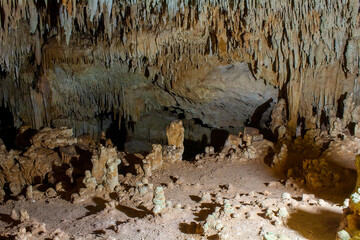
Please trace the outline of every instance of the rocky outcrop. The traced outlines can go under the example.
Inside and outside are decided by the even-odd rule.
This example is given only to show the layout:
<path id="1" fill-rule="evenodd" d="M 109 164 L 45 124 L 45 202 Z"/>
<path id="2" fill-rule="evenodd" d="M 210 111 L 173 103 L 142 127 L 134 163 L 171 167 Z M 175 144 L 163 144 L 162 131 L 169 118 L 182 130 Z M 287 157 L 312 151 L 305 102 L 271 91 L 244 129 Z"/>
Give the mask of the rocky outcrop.
<path id="1" fill-rule="evenodd" d="M 340 176 L 332 170 L 328 163 L 325 159 L 321 158 L 322 159 L 312 159 L 314 160 L 307 159 L 303 161 L 303 176 L 307 187 L 315 189 L 317 188 L 324 187 L 330 187 L 335 186 L 335 184 L 339 182 L 340 178 Z"/>
<path id="2" fill-rule="evenodd" d="M 2 171 L 0 173 L 0 196 L 4 196 L 4 185 L 8 183 L 10 192 L 14 196 L 19 195 L 25 187 L 35 184 L 39 184 L 47 180 L 49 184 L 55 184 L 62 181 L 73 182 L 73 166 L 74 162 L 70 161 L 70 158 L 60 158 L 59 153 L 56 151 L 62 147 L 70 146 L 77 142 L 77 139 L 73 137 L 72 130 L 64 128 L 56 129 L 45 128 L 34 135 L 31 139 L 32 146 L 24 152 L 17 150 L 11 150 L 8 152 L 3 144 L 0 145 L 0 166 Z M 60 151 L 60 155 L 64 155 L 61 151 Z"/>

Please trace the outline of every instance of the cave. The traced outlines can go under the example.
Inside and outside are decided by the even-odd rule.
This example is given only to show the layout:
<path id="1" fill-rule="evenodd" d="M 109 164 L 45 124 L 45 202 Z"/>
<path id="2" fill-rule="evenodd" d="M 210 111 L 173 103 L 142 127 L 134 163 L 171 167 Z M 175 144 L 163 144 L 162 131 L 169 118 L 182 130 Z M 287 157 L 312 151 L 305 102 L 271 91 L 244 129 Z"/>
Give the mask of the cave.
<path id="1" fill-rule="evenodd" d="M 222 240 L 249 239 L 284 240 L 288 239 L 341 240 L 360 239 L 360 86 L 359 78 L 360 56 L 360 2 L 356 0 L 331 1 L 327 0 L 230 0 L 61 0 L 1 0 L 0 8 L 0 239 L 32 240 L 39 239 L 70 240 L 91 239 L 217 239 Z"/>

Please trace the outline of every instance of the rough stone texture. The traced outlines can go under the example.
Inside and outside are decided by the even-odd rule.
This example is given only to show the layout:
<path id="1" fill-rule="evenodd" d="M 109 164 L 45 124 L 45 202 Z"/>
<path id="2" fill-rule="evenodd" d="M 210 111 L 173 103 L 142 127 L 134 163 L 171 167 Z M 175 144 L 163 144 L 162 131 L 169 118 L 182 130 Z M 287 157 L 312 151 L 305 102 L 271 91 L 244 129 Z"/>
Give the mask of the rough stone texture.
<path id="1" fill-rule="evenodd" d="M 105 147 L 101 145 L 98 150 L 94 152 L 91 160 L 93 165 L 91 173 L 91 177 L 89 176 L 87 180 L 92 177 L 96 180 L 97 184 L 103 184 L 109 191 L 113 191 L 118 184 L 118 166 L 122 161 L 118 158 L 118 154 L 115 148 L 109 147 Z"/>
<path id="2" fill-rule="evenodd" d="M 86 172 L 85 170 L 85 176 L 83 180 L 83 183 L 87 189 L 94 191 L 96 189 L 97 183 L 96 178 L 92 177 L 91 175 L 91 171 L 87 170 Z"/>
<path id="3" fill-rule="evenodd" d="M 184 139 L 184 128 L 181 120 L 177 121 L 173 121 L 166 129 L 166 133 L 168 141 L 168 145 L 172 145 L 176 147 L 177 148 L 184 148 L 184 143 L 183 145 Z"/>
<path id="4" fill-rule="evenodd" d="M 307 159 L 303 161 L 303 174 L 305 181 L 306 185 L 310 188 L 318 188 L 326 186 L 327 187 L 334 186 L 340 180 L 340 176 L 333 172 L 329 166 L 325 159 L 321 158 L 322 159 L 312 159 L 314 160 Z"/>
<path id="5" fill-rule="evenodd" d="M 155 189 L 154 193 L 153 204 L 153 210 L 154 214 L 158 214 L 164 211 L 164 210 L 166 206 L 165 197 L 163 187 L 159 186 Z"/>
<path id="6" fill-rule="evenodd" d="M 121 160 L 117 158 L 109 158 L 106 163 L 106 170 L 104 184 L 106 190 L 111 191 L 111 192 L 115 190 L 115 187 L 119 185 L 118 174 L 118 166 L 121 162 Z"/>
<path id="7" fill-rule="evenodd" d="M 271 122 L 269 127 L 271 131 L 275 134 L 280 138 L 284 137 L 278 132 L 280 127 L 283 126 L 285 126 L 287 122 L 287 118 L 286 103 L 284 99 L 280 99 L 276 105 L 274 107 L 271 114 Z"/>
<path id="8" fill-rule="evenodd" d="M 308 119 L 315 114 L 319 127 L 322 110 L 328 115 L 342 105 L 342 95 L 353 93 L 353 102 L 359 103 L 357 74 L 359 30 L 358 11 L 359 5 L 357 1 L 318 1 L 308 0 L 302 3 L 278 2 L 247 0 L 234 2 L 197 0 L 193 2 L 181 1 L 177 3 L 154 1 L 112 1 L 105 8 L 95 0 L 90 3 L 71 1 L 50 2 L 46 5 L 42 2 L 36 4 L 32 1 L 15 1 L 13 5 L 8 0 L 1 3 L 2 25 L 0 32 L 2 80 L 0 97 L 15 115 L 18 124 L 22 121 L 38 128 L 52 124 L 56 126 L 73 126 L 76 134 L 83 132 L 96 133 L 101 127 L 98 120 L 93 118 L 104 112 L 113 112 L 117 119 L 137 121 L 143 113 L 164 107 L 184 110 L 186 117 L 203 119 L 206 124 L 217 127 L 232 126 L 236 123 L 242 124 L 253 115 L 255 108 L 262 109 L 271 98 L 275 101 L 278 96 L 287 99 L 290 129 L 295 130 L 299 116 Z M 271 91 L 271 85 L 278 88 Z M 53 17 L 48 17 L 50 11 Z"/>
<path id="9" fill-rule="evenodd" d="M 79 157 L 73 145 L 77 143 L 77 139 L 72 136 L 72 130 L 63 128 L 59 129 L 51 129 L 45 128 L 34 135 L 31 139 L 32 144 L 26 151 L 14 150 L 7 151 L 5 146 L 0 143 L 0 166 L 2 170 L 0 173 L 0 198 L 3 198 L 4 194 L 3 190 L 5 183 L 9 184 L 9 190 L 13 196 L 19 195 L 26 186 L 28 190 L 28 197 L 34 194 L 30 188 L 31 185 L 43 183 L 46 179 L 49 184 L 56 184 L 62 180 L 71 182 L 75 181 L 74 177 L 82 170 L 76 165 L 79 164 Z M 78 167 L 74 172 L 74 165 Z"/>
<path id="10" fill-rule="evenodd" d="M 165 162 L 168 162 L 173 163 L 182 160 L 182 156 L 184 151 L 184 129 L 183 124 L 181 120 L 177 120 L 177 121 L 170 122 L 172 123 L 166 128 L 166 133 L 168 141 L 168 146 L 163 147 L 163 158 Z"/>
<path id="11" fill-rule="evenodd" d="M 39 147 L 41 146 L 45 148 L 52 149 L 57 148 L 55 147 L 68 146 L 77 143 L 77 139 L 73 136 L 73 131 L 74 130 L 63 127 L 62 128 L 56 129 L 49 128 L 45 128 L 39 131 L 36 135 L 32 137 L 31 142 L 34 147 Z"/>
<path id="12" fill-rule="evenodd" d="M 184 148 L 177 148 L 173 145 L 171 146 L 163 146 L 162 156 L 163 160 L 163 162 L 169 163 L 173 163 L 178 162 L 182 160 L 182 156 L 184 151 Z"/>
<path id="13" fill-rule="evenodd" d="M 288 168 L 286 168 L 288 153 L 288 149 L 286 144 L 283 144 L 281 148 L 279 153 L 274 155 L 273 161 L 271 166 L 275 168 L 279 174 L 283 174 L 286 169 Z"/>
<path id="14" fill-rule="evenodd" d="M 163 162 L 162 151 L 162 146 L 157 144 L 153 144 L 153 149 L 151 153 L 147 155 L 145 159 L 143 161 L 143 165 L 144 171 L 146 176 L 151 176 L 152 172 L 152 170 L 154 170 L 162 166 Z"/>

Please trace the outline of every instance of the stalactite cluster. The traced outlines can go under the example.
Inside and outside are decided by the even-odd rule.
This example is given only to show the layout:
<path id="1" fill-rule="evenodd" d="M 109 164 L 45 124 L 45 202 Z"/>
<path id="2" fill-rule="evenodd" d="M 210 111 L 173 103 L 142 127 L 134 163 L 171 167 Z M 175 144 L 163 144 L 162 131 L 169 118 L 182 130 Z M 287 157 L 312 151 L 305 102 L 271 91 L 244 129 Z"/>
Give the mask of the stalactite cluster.
<path id="1" fill-rule="evenodd" d="M 338 101 L 344 93 L 354 93 L 354 102 L 359 100 L 358 70 L 360 65 L 359 50 L 360 46 L 359 11 L 359 1 L 355 0 L 308 0 L 304 1 L 224 0 L 148 0 L 144 1 L 128 0 L 71 0 L 55 1 L 33 0 L 26 1 L 14 0 L 2 0 L 0 6 L 1 10 L 0 27 L 0 60 L 2 85 L 0 93 L 0 98 L 21 120 L 38 128 L 49 124 L 52 119 L 49 114 L 56 99 L 53 95 L 54 69 L 59 66 L 68 65 L 73 73 L 82 68 L 100 64 L 110 70 L 120 65 L 146 82 L 148 78 L 158 87 L 165 90 L 170 95 L 165 101 L 173 97 L 192 102 L 208 101 L 207 96 L 189 94 L 184 79 L 200 80 L 193 73 L 214 66 L 243 62 L 248 64 L 253 75 L 280 89 L 282 97 L 288 100 L 289 126 L 295 129 L 299 117 L 305 117 L 307 123 L 314 114 L 320 127 L 322 110 L 328 115 L 338 107 Z M 144 105 L 134 110 L 121 97 L 123 92 L 119 86 L 115 99 L 106 94 L 98 96 L 94 104 L 104 112 L 106 107 L 115 108 L 121 105 L 122 114 L 136 118 L 136 111 L 141 112 L 151 105 Z M 12 91 L 20 87 L 23 91 L 15 102 Z M 64 108 L 58 115 L 66 115 L 74 109 L 63 104 Z M 21 101 L 32 110 L 23 110 L 16 101 Z M 89 97 L 78 92 L 80 102 Z"/>

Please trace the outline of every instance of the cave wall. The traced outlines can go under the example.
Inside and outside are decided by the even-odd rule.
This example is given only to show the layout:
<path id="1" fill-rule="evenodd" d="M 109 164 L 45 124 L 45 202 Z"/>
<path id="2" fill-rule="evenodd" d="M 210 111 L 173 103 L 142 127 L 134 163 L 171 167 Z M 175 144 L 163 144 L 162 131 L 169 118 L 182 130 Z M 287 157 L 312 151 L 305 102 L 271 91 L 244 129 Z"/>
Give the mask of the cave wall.
<path id="1" fill-rule="evenodd" d="M 238 126 L 248 120 L 256 109 L 270 99 L 281 97 L 287 99 L 289 114 L 289 127 L 294 130 L 300 117 L 308 121 L 315 113 L 319 127 L 322 110 L 326 112 L 337 111 L 341 96 L 352 93 L 355 102 L 359 101 L 358 69 L 359 65 L 359 0 L 333 1 L 324 0 L 288 1 L 236 0 L 232 1 L 202 0 L 130 1 L 126 0 L 56 1 L 32 0 L 26 1 L 2 0 L 1 4 L 0 33 L 0 51 L 1 81 L 0 98 L 3 104 L 11 110 L 18 125 L 25 123 L 37 128 L 49 125 L 71 125 L 79 132 L 95 132 L 99 127 L 98 115 L 108 112 L 136 121 L 142 114 L 165 107 L 180 107 L 189 118 L 200 118 L 213 127 Z M 353 120 L 357 121 L 356 113 Z"/>

